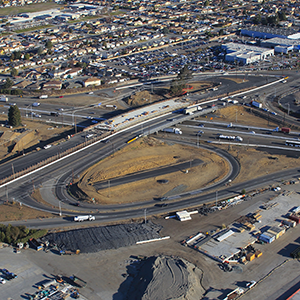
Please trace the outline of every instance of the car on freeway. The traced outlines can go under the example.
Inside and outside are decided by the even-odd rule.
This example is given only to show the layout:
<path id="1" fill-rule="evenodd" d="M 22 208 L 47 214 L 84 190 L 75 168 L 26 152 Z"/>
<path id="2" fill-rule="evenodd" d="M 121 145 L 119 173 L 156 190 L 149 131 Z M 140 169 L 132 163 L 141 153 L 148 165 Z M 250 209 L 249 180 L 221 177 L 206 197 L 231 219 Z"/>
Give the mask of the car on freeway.
<path id="1" fill-rule="evenodd" d="M 271 114 L 276 116 L 278 114 L 275 112 L 271 112 Z"/>
<path id="2" fill-rule="evenodd" d="M 63 98 L 65 96 L 59 96 L 59 98 Z"/>
<path id="3" fill-rule="evenodd" d="M 6 280 L 4 278 L 0 277 L 0 282 L 1 284 L 5 284 L 6 282 Z"/>
<path id="4" fill-rule="evenodd" d="M 200 124 L 197 126 L 201 127 L 204 127 L 204 124 Z"/>
<path id="5" fill-rule="evenodd" d="M 169 205 L 167 203 L 163 203 L 161 204 L 157 204 L 154 206 L 161 207 L 166 207 Z"/>
<path id="6" fill-rule="evenodd" d="M 164 201 L 168 199 L 168 197 L 164 197 L 166 196 L 158 198 L 159 201 Z"/>
<path id="7" fill-rule="evenodd" d="M 204 131 L 201 130 L 196 133 L 198 134 L 204 134 Z"/>
<path id="8" fill-rule="evenodd" d="M 247 286 L 250 290 L 256 283 L 257 282 L 253 280 L 249 282 L 246 284 L 246 288 Z"/>
<path id="9" fill-rule="evenodd" d="M 52 147 L 52 145 L 50 144 L 47 145 L 46 146 L 45 144 L 44 149 L 48 149 Z"/>
<path id="10" fill-rule="evenodd" d="M 250 134 L 255 134 L 255 131 L 251 131 Z"/>

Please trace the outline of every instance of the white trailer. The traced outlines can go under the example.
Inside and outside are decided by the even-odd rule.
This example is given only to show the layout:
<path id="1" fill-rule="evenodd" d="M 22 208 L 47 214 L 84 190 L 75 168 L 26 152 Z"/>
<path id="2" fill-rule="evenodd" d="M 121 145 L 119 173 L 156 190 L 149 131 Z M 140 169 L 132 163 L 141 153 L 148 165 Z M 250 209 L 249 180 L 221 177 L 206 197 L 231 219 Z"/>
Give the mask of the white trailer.
<path id="1" fill-rule="evenodd" d="M 162 130 L 165 132 L 166 132 L 178 134 L 182 134 L 182 132 L 180 128 L 166 128 Z"/>
<path id="2" fill-rule="evenodd" d="M 188 115 L 192 114 L 197 111 L 201 111 L 202 109 L 202 107 L 200 106 L 195 106 L 193 107 L 192 107 L 184 109 L 184 114 Z"/>
<path id="3" fill-rule="evenodd" d="M 89 215 L 86 215 L 82 216 L 76 216 L 74 217 L 74 221 L 78 222 L 87 221 L 93 221 L 95 220 L 95 216 Z"/>
<path id="4" fill-rule="evenodd" d="M 232 136 L 222 135 L 223 134 L 219 135 L 219 139 L 226 139 L 230 140 L 243 141 L 243 138 L 239 136 Z"/>
<path id="5" fill-rule="evenodd" d="M 42 95 L 38 98 L 43 99 L 44 99 L 48 98 L 48 95 Z"/>
<path id="6" fill-rule="evenodd" d="M 1 95 L 0 97 L 0 101 L 3 102 L 8 102 L 8 99 L 5 95 Z"/>

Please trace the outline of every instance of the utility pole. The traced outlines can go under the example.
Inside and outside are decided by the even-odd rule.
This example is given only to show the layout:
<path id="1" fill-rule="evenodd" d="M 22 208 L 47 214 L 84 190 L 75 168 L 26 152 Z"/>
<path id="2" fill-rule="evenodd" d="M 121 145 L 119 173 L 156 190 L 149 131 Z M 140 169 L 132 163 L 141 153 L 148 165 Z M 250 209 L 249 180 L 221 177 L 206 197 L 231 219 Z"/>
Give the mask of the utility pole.
<path id="1" fill-rule="evenodd" d="M 6 194 L 6 202 L 8 202 L 8 188 L 6 184 L 5 188 Z"/>
<path id="2" fill-rule="evenodd" d="M 62 215 L 61 208 L 61 203 L 59 199 L 59 212 L 60 210 L 59 215 L 61 216 Z"/>
<path id="3" fill-rule="evenodd" d="M 218 191 L 216 191 L 216 205 L 217 207 L 218 195 Z"/>
<path id="4" fill-rule="evenodd" d="M 108 180 L 108 184 L 109 194 L 109 199 L 110 197 L 110 180 Z"/>
<path id="5" fill-rule="evenodd" d="M 13 163 L 11 164 L 12 168 L 13 177 L 15 180 L 15 175 Z"/>
<path id="6" fill-rule="evenodd" d="M 146 209 L 144 209 L 144 213 L 145 225 L 147 223 L 146 216 Z"/>

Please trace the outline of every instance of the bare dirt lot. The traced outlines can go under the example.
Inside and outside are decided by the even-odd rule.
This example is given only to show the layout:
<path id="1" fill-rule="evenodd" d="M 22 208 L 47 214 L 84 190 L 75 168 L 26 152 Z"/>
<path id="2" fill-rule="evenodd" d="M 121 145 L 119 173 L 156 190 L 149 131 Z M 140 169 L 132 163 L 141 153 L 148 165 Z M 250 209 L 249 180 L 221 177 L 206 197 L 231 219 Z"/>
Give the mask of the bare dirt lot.
<path id="1" fill-rule="evenodd" d="M 15 155 L 15 154 L 24 150 L 25 152 L 32 151 L 38 147 L 39 147 L 41 143 L 55 137 L 57 138 L 57 143 L 60 139 L 60 141 L 65 140 L 64 138 L 59 139 L 60 135 L 73 128 L 69 126 L 57 126 L 38 121 L 27 119 L 25 117 L 22 121 L 23 126 L 12 128 L 1 127 L 0 131 L 2 132 L 0 139 L 0 161 L 11 157 Z M 0 116 L 0 121 L 4 122 L 7 118 L 3 116 Z"/>
<path id="2" fill-rule="evenodd" d="M 219 180 L 225 176 L 229 170 L 229 166 L 225 160 L 214 153 L 200 148 L 191 147 L 178 144 L 168 144 L 151 137 L 135 141 L 127 147 L 118 152 L 113 156 L 107 158 L 85 171 L 78 182 L 78 188 L 88 195 L 89 198 L 93 198 L 99 203 L 103 204 L 122 203 L 140 201 L 143 199 L 150 199 L 154 197 L 160 197 L 180 185 L 184 185 L 184 191 L 193 190 L 213 183 Z M 204 163 L 194 167 L 192 165 L 188 173 L 182 170 L 162 176 L 146 179 L 123 185 L 114 187 L 108 187 L 100 191 L 96 191 L 93 186 L 95 182 L 108 180 L 137 172 L 156 168 L 195 159 L 196 158 L 201 159 Z M 160 184 L 157 180 L 168 180 L 168 184 Z"/>
<path id="3" fill-rule="evenodd" d="M 273 128 L 277 126 L 277 124 L 267 120 L 254 115 L 252 112 L 252 108 L 243 106 L 238 106 L 234 105 L 217 110 L 215 114 L 219 118 L 214 120 L 222 122 L 233 122 L 237 124 L 261 127 L 275 129 Z"/>

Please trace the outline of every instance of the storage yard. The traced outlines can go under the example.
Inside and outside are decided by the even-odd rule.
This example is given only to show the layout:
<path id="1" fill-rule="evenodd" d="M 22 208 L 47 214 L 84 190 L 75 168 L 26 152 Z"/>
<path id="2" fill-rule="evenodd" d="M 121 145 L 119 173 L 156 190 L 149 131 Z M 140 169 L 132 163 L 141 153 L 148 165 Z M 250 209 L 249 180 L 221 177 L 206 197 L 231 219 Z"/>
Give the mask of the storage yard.
<path id="1" fill-rule="evenodd" d="M 297 213 L 300 211 L 298 195 L 295 193 L 293 198 L 291 193 L 283 193 L 279 202 L 273 201 L 266 203 L 256 208 L 251 207 L 254 211 L 250 210 L 224 229 L 219 230 L 215 233 L 211 234 L 207 233 L 199 233 L 182 242 L 185 245 L 191 247 L 196 250 L 221 263 L 240 263 L 245 264 L 262 255 L 261 251 L 255 249 L 252 245 L 257 241 L 261 244 L 274 242 L 284 234 L 288 230 L 292 230 L 299 222 L 299 217 Z"/>
<path id="2" fill-rule="evenodd" d="M 259 251 L 263 254 L 253 259 L 253 254 L 248 256 L 250 261 L 246 260 L 238 264 L 230 263 L 228 268 L 223 264 L 212 259 L 191 247 L 182 246 L 181 241 L 191 239 L 193 234 L 202 233 L 188 244 L 192 245 L 208 233 L 212 235 L 225 224 L 234 224 L 249 214 L 261 210 L 256 216 L 261 223 L 257 222 L 255 230 L 262 229 L 263 224 L 279 225 L 285 214 L 296 208 L 299 197 L 297 184 L 291 185 L 281 185 L 282 190 L 276 192 L 269 189 L 260 193 L 252 193 L 248 200 L 242 199 L 236 199 L 230 203 L 218 203 L 223 209 L 204 207 L 197 209 L 199 213 L 193 214 L 191 220 L 181 222 L 175 218 L 168 219 L 160 218 L 153 220 L 154 225 L 153 232 L 159 232 L 162 237 L 170 236 L 170 239 L 162 239 L 153 243 L 127 245 L 124 241 L 130 234 L 130 226 L 139 226 L 130 224 L 128 228 L 122 226 L 118 232 L 124 232 L 124 239 L 118 239 L 118 246 L 124 247 L 90 253 L 81 252 L 77 255 L 62 255 L 55 249 L 50 250 L 44 247 L 44 251 L 37 251 L 33 249 L 22 250 L 19 254 L 14 253 L 12 248 L 5 248 L 0 250 L 1 255 L 6 263 L 1 265 L 1 268 L 8 268 L 19 276 L 1 286 L 2 296 L 11 297 L 15 300 L 24 298 L 25 293 L 33 294 L 40 290 L 32 286 L 46 279 L 52 279 L 55 275 L 60 274 L 65 278 L 70 278 L 73 274 L 83 280 L 82 288 L 74 286 L 84 296 L 90 300 L 125 299 L 131 284 L 136 276 L 142 275 L 147 280 L 147 274 L 151 274 L 152 263 L 145 264 L 149 267 L 143 267 L 143 261 L 151 257 L 162 257 L 167 257 L 173 271 L 183 269 L 186 275 L 195 279 L 194 286 L 188 286 L 200 292 L 197 294 L 206 299 L 223 299 L 229 294 L 239 288 L 243 290 L 243 300 L 258 299 L 262 292 L 266 295 L 265 299 L 276 299 L 272 282 L 278 282 L 277 287 L 285 290 L 294 285 L 296 280 L 299 275 L 297 262 L 290 257 L 291 252 L 300 247 L 299 236 L 299 226 L 288 229 L 285 234 L 270 244 L 253 244 L 255 251 Z M 179 277 L 172 273 L 164 273 L 164 279 L 174 284 L 174 296 L 178 294 L 180 285 L 185 292 L 190 289 L 180 280 L 187 277 Z M 90 229 L 79 229 L 84 233 L 82 242 L 91 245 L 96 231 L 91 236 Z M 162 282 L 159 272 L 155 274 L 155 281 L 145 287 L 147 291 L 153 289 L 155 283 Z M 186 265 L 186 260 L 200 270 L 192 272 Z M 158 296 L 164 286 L 157 284 L 155 288 Z M 164 259 L 160 258 L 157 262 L 157 267 L 164 265 Z M 17 282 L 19 290 L 16 294 L 11 291 Z M 75 230 L 65 237 L 73 239 L 74 234 L 79 231 Z M 244 249 L 246 255 L 254 251 L 251 247 Z M 227 243 L 231 236 L 221 242 L 215 241 L 215 243 Z M 253 286 L 245 286 L 252 281 L 257 283 Z M 178 268 L 180 260 L 185 263 Z M 76 241 L 72 248 L 76 250 L 77 246 Z M 144 269 L 139 274 L 140 266 Z M 288 189 L 294 192 L 284 192 Z M 116 231 L 106 231 L 112 234 Z M 65 248 L 66 253 L 71 251 Z M 240 235 L 240 232 L 232 235 Z M 241 247 L 241 243 L 236 246 Z"/>

